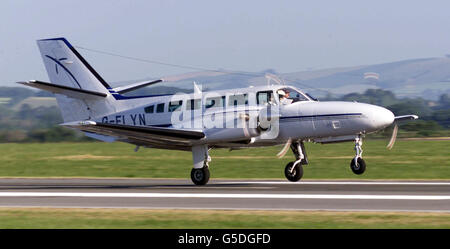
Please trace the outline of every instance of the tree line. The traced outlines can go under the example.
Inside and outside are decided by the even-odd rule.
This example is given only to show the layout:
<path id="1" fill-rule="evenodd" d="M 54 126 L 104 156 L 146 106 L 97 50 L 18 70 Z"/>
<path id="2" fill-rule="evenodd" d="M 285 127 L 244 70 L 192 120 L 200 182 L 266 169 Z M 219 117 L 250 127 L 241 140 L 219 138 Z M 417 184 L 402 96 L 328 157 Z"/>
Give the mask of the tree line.
<path id="1" fill-rule="evenodd" d="M 53 142 L 70 141 L 74 142 L 85 141 L 93 141 L 93 139 L 86 137 L 80 132 L 57 125 L 63 122 L 58 107 L 54 106 L 47 107 L 43 106 L 34 107 L 26 104 L 21 105 L 18 109 L 17 104 L 21 101 L 29 97 L 49 97 L 54 95 L 41 91 L 38 92 L 24 88 L 16 87 L 0 87 L 0 98 L 10 98 L 9 102 L 4 104 L 0 104 L 0 142 Z M 320 100 L 355 101 L 383 106 L 394 112 L 396 116 L 400 115 L 413 114 L 419 115 L 420 119 L 400 126 L 400 136 L 450 136 L 450 96 L 447 94 L 442 94 L 438 101 L 431 101 L 420 98 L 397 98 L 392 92 L 379 89 L 370 89 L 362 93 L 353 93 L 338 97 L 329 96 Z M 390 131 L 388 128 L 386 131 L 378 133 L 375 136 L 385 137 L 390 135 Z"/>
<path id="2" fill-rule="evenodd" d="M 450 98 L 449 94 L 442 94 L 438 101 L 432 101 L 421 98 L 397 98 L 392 92 L 380 89 L 369 89 L 362 93 L 352 93 L 339 97 L 335 97 L 328 95 L 324 100 L 356 101 L 359 102 L 373 104 L 385 107 L 393 112 L 396 116 L 414 114 L 419 116 L 419 120 L 415 120 L 414 122 L 408 122 L 399 126 L 403 133 L 410 136 L 448 136 L 450 133 Z M 381 133 L 383 135 L 389 132 Z"/>

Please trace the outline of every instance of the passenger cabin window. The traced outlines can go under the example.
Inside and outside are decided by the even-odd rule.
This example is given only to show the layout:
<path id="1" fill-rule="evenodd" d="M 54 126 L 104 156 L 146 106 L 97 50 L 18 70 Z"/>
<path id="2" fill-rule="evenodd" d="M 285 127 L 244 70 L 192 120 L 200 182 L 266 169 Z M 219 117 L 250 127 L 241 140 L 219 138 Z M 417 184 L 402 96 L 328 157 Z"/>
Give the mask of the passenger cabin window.
<path id="1" fill-rule="evenodd" d="M 156 109 L 157 113 L 163 113 L 164 111 L 165 104 L 163 103 L 161 103 L 157 105 L 157 111 Z"/>
<path id="2" fill-rule="evenodd" d="M 274 98 L 273 91 L 262 91 L 257 93 L 257 103 L 258 105 L 275 104 Z"/>
<path id="3" fill-rule="evenodd" d="M 225 96 L 223 96 L 219 97 L 207 98 L 206 101 L 205 107 L 206 109 L 211 108 L 215 108 L 220 107 L 224 108 L 225 106 Z"/>
<path id="4" fill-rule="evenodd" d="M 186 102 L 186 110 L 193 110 L 200 109 L 201 107 L 201 99 L 191 99 Z"/>
<path id="5" fill-rule="evenodd" d="M 236 95 L 233 95 L 229 96 L 229 99 L 228 106 L 248 105 L 248 95 L 246 94 L 240 94 Z"/>
<path id="6" fill-rule="evenodd" d="M 144 108 L 145 113 L 153 113 L 154 111 L 154 105 L 149 106 Z"/>
<path id="7" fill-rule="evenodd" d="M 182 101 L 183 100 L 178 100 L 180 101 L 175 101 L 169 102 L 169 104 L 168 111 L 171 112 L 177 111 L 181 111 Z"/>

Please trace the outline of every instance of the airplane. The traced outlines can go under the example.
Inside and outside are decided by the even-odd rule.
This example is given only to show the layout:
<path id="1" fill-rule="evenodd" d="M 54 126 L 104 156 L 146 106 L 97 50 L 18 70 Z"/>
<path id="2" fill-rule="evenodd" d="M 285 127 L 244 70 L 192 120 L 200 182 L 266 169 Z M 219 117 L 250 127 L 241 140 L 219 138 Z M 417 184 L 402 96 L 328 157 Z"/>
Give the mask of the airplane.
<path id="1" fill-rule="evenodd" d="M 135 152 L 141 147 L 188 151 L 192 151 L 193 165 L 190 178 L 195 185 L 205 185 L 210 179 L 209 165 L 211 158 L 208 151 L 218 148 L 241 149 L 285 144 L 277 157 L 283 157 L 289 149 L 293 152 L 295 159 L 286 165 L 284 171 L 285 177 L 292 182 L 299 181 L 303 175 L 303 165 L 309 164 L 304 142 L 322 143 L 354 142 L 355 156 L 351 159 L 350 167 L 354 174 L 364 174 L 367 165 L 362 157 L 362 139 L 367 134 L 382 130 L 394 124 L 393 134 L 387 148 L 392 148 L 396 138 L 399 122 L 418 119 L 416 115 L 395 116 L 390 110 L 379 106 L 356 102 L 320 101 L 293 86 L 280 84 L 214 91 L 202 91 L 200 86 L 194 82 L 194 94 L 165 94 L 145 96 L 125 96 L 124 94 L 144 87 L 164 82 L 164 79 L 141 82 L 119 87 L 111 87 L 64 37 L 38 40 L 37 42 L 50 82 L 34 80 L 17 83 L 54 93 L 64 121 L 63 126 L 82 131 L 87 136 L 106 142 L 120 141 L 136 145 Z"/>

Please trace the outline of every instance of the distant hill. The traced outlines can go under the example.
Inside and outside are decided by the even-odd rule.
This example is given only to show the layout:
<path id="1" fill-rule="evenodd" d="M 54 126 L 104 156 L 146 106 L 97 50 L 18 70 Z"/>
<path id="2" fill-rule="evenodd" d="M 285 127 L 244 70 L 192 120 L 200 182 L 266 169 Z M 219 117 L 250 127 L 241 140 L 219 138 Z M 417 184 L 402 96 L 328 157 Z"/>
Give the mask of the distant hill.
<path id="1" fill-rule="evenodd" d="M 267 84 L 267 80 L 264 76 L 266 72 L 277 74 L 279 78 L 283 79 L 287 84 L 296 86 L 305 91 L 318 96 L 326 96 L 327 92 L 340 96 L 350 93 L 357 92 L 362 93 L 368 89 L 380 89 L 392 91 L 399 97 L 420 97 L 431 100 L 437 100 L 443 93 L 450 93 L 450 57 L 446 56 L 441 58 L 431 58 L 415 59 L 379 64 L 305 71 L 279 74 L 270 69 L 262 72 L 235 72 L 231 73 L 223 72 L 198 72 L 168 77 L 166 77 L 168 81 L 165 85 L 179 88 L 192 89 L 192 82 L 194 81 L 212 90 L 216 89 L 243 88 L 252 85 L 262 85 Z"/>
<path id="2" fill-rule="evenodd" d="M 29 97 L 36 96 L 34 95 L 38 92 L 28 88 L 22 87 L 0 87 L 0 98 L 2 99 L 1 104 L 12 106 Z"/>
<path id="3" fill-rule="evenodd" d="M 370 88 L 379 88 L 393 92 L 399 97 L 421 97 L 427 99 L 437 100 L 442 93 L 450 93 L 450 58 L 444 57 L 442 58 L 432 58 L 408 60 L 382 64 L 353 67 L 338 69 L 332 69 L 308 72 L 302 72 L 285 74 L 282 76 L 287 79 L 299 81 L 307 85 L 312 85 L 323 89 L 327 89 L 336 94 L 346 94 L 352 92 L 362 92 Z"/>
<path id="4" fill-rule="evenodd" d="M 401 98 L 412 98 L 419 97 L 430 100 L 438 100 L 441 95 L 450 92 L 450 56 L 445 57 L 414 59 L 380 64 L 315 70 L 287 73 L 277 73 L 274 69 L 269 69 L 259 72 L 242 72 L 236 71 L 231 73 L 224 71 L 213 71 L 193 72 L 179 75 L 163 77 L 165 82 L 128 93 L 128 96 L 138 95 L 167 94 L 182 92 L 186 93 L 193 92 L 193 81 L 202 86 L 204 90 L 216 90 L 236 88 L 245 88 L 251 86 L 264 85 L 268 84 L 268 79 L 264 76 L 268 73 L 277 75 L 280 79 L 284 80 L 285 84 L 293 85 L 304 91 L 321 98 L 331 95 L 338 97 L 351 93 L 362 93 L 369 89 L 377 89 L 388 90 Z M 0 87 L 0 98 L 12 98 L 9 103 L 13 105 L 28 97 L 36 96 L 48 97 L 52 94 L 41 92 L 37 93 L 29 89 Z M 146 80 L 151 80 L 155 78 L 146 78 L 132 81 L 109 83 L 113 86 L 118 86 Z"/>
<path id="5" fill-rule="evenodd" d="M 29 97 L 18 103 L 19 104 L 14 105 L 12 109 L 17 111 L 18 110 L 22 109 L 24 105 L 28 105 L 32 109 L 40 107 L 47 107 L 56 106 L 57 104 L 56 99 L 53 97 Z"/>

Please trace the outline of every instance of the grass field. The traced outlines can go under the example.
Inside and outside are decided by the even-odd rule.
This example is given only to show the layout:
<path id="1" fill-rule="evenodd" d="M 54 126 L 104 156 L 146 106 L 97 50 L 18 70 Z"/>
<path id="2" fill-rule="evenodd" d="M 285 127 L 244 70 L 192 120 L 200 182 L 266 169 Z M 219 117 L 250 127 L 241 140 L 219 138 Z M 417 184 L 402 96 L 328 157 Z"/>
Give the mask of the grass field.
<path id="1" fill-rule="evenodd" d="M 126 229 L 177 229 L 181 228 L 186 229 L 231 228 L 236 229 L 263 228 L 282 229 L 319 229 L 323 228 L 334 229 L 340 228 L 351 229 L 376 229 L 425 228 L 429 229 L 442 228 L 450 228 L 450 213 L 399 213 L 383 212 L 379 213 L 371 212 L 331 212 L 323 211 L 319 212 L 305 211 L 247 211 L 230 210 L 226 211 L 218 210 L 156 210 L 134 209 L 84 209 L 10 208 L 0 208 L 0 229 L 18 228 L 37 229 L 65 229 L 69 228 L 76 229 L 90 228 L 101 229 L 119 228 Z"/>
<path id="2" fill-rule="evenodd" d="M 0 208 L 0 228 L 158 228 L 333 228 L 450 228 L 450 213 L 434 213 L 348 212 L 271 211 L 205 210 L 155 210 L 133 209 L 72 209 L 44 208 Z M 189 179 L 192 166 L 192 157 L 190 152 L 173 151 L 150 149 L 142 149 L 137 153 L 133 151 L 134 146 L 122 143 L 31 143 L 29 144 L 0 144 L 0 177 L 124 177 L 147 178 L 180 178 Z M 398 141 L 391 152 L 385 148 L 387 142 L 383 140 L 367 140 L 364 144 L 364 157 L 368 166 L 365 174 L 358 176 L 353 174 L 349 167 L 350 160 L 354 156 L 353 143 L 346 143 L 325 145 L 306 143 L 310 164 L 304 168 L 304 179 L 424 179 L 428 180 L 441 179 L 450 179 L 450 156 L 449 149 L 450 141 L 426 141 L 420 140 Z M 284 179 L 283 171 L 285 164 L 294 158 L 290 153 L 283 159 L 277 159 L 276 155 L 281 147 L 275 147 L 230 151 L 222 149 L 211 151 L 212 161 L 210 165 L 212 179 L 225 178 Z"/>
<path id="3" fill-rule="evenodd" d="M 134 146 L 122 143 L 31 143 L 29 144 L 0 144 L 0 177 L 125 177 L 148 178 L 189 178 L 192 165 L 192 156 L 190 152 L 174 151 L 141 148 L 138 153 L 133 151 Z M 367 171 L 362 175 L 353 175 L 348 164 L 354 155 L 353 143 L 330 144 L 326 145 L 307 143 L 306 147 L 310 164 L 304 167 L 304 179 L 450 179 L 450 141 L 397 141 L 393 149 L 389 151 L 385 148 L 387 141 L 383 140 L 365 140 L 363 147 L 363 156 L 367 165 Z M 217 178 L 260 178 L 284 179 L 283 169 L 288 162 L 293 160 L 293 156 L 290 152 L 282 159 L 277 159 L 276 155 L 281 147 L 272 147 L 231 151 L 220 149 L 211 151 L 212 160 L 210 167 L 212 179 Z"/>

